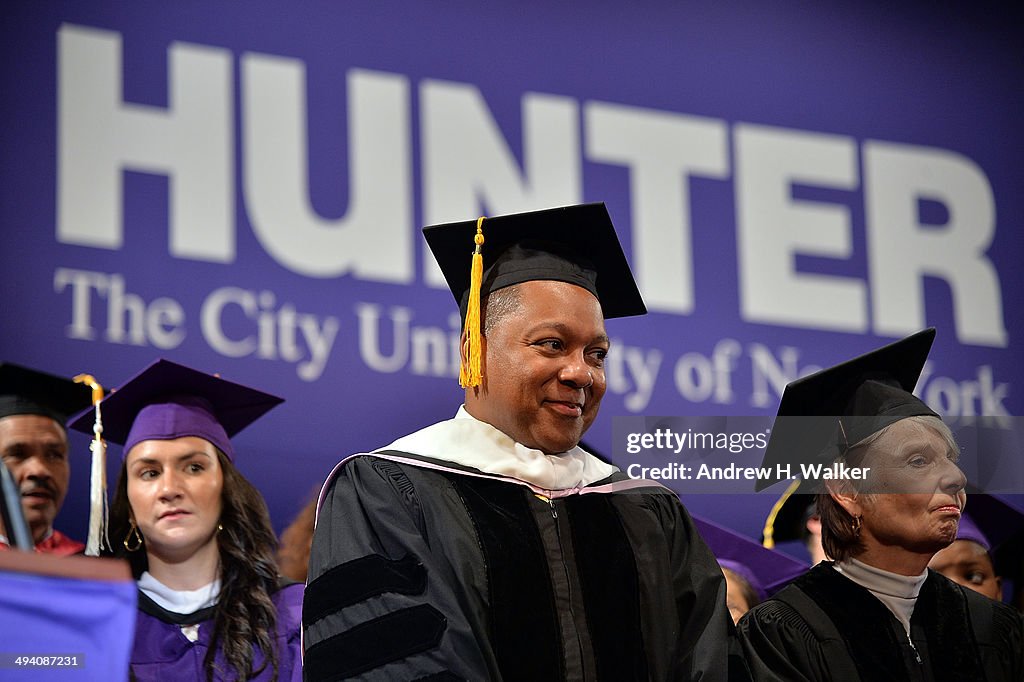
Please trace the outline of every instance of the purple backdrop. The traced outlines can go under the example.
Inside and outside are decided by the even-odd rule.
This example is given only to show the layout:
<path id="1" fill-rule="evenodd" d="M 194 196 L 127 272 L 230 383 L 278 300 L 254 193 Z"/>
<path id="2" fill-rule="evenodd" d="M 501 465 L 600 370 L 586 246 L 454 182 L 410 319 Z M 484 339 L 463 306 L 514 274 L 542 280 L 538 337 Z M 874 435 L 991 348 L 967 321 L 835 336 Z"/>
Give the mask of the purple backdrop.
<path id="1" fill-rule="evenodd" d="M 1022 414 L 1022 270 L 1024 49 L 1009 15 L 873 3 L 642 3 L 521 3 L 253 2 L 244 3 L 9 2 L 0 13 L 0 81 L 5 103 L 0 131 L 0 277 L 5 304 L 0 358 L 69 375 L 87 370 L 111 388 L 160 355 L 278 393 L 288 402 L 237 438 L 240 467 L 264 492 L 279 530 L 341 455 L 386 444 L 397 436 L 453 414 L 461 400 L 449 349 L 457 332 L 450 293 L 439 287 L 418 230 L 423 224 L 581 201 L 606 201 L 653 314 L 610 323 L 609 394 L 587 441 L 607 453 L 615 415 L 760 415 L 772 413 L 784 382 L 931 324 L 940 330 L 919 394 L 946 414 Z M 774 495 L 687 498 L 695 512 L 755 534 Z M 80 537 L 85 531 L 86 445 L 78 439 L 72 488 L 59 525 Z"/>

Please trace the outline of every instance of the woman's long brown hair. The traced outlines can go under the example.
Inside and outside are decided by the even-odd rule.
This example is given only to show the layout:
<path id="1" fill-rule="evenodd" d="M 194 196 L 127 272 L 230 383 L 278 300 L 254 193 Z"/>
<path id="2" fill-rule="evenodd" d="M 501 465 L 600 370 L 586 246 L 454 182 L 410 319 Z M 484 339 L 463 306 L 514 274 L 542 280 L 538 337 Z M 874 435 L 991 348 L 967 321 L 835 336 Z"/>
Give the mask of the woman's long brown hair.
<path id="1" fill-rule="evenodd" d="M 204 661 L 207 680 L 214 680 L 216 650 L 221 649 L 227 663 L 236 670 L 238 679 L 244 680 L 272 665 L 274 681 L 279 673 L 279 656 L 273 642 L 277 614 L 271 596 L 278 588 L 278 570 L 274 555 L 276 540 L 265 501 L 257 489 L 246 479 L 223 453 L 217 450 L 218 458 L 223 473 L 221 529 L 218 533 L 221 589 L 216 608 L 210 646 Z M 148 563 L 145 551 L 127 552 L 121 542 L 130 530 L 131 511 L 127 495 L 127 466 L 123 462 L 110 511 L 109 533 L 113 546 L 113 555 L 129 561 L 136 579 L 146 570 Z M 264 653 L 264 664 L 253 671 L 254 644 Z"/>

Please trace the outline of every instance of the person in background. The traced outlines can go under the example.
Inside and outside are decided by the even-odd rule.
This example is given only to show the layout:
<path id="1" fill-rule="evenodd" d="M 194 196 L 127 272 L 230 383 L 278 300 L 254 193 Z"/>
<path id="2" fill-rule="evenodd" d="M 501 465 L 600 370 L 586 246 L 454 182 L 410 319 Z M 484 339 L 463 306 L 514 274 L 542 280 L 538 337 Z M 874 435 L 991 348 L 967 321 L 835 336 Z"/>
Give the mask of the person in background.
<path id="1" fill-rule="evenodd" d="M 1021 590 L 1024 576 L 1024 510 L 1011 500 L 1001 495 L 984 493 L 969 486 L 968 509 L 961 521 L 956 542 L 936 554 L 929 566 L 952 580 L 997 600 L 1012 602 L 1014 594 Z"/>
<path id="2" fill-rule="evenodd" d="M 37 552 L 59 555 L 81 554 L 86 546 L 54 528 L 54 522 L 63 504 L 69 486 L 70 474 L 69 444 L 65 425 L 69 416 L 84 410 L 91 405 L 92 391 L 84 384 L 10 363 L 0 363 L 0 454 L 20 493 L 22 510 Z M 9 543 L 0 525 L 0 550 L 7 548 Z"/>
<path id="3" fill-rule="evenodd" d="M 308 574 L 308 566 L 313 536 L 316 512 L 316 490 L 312 498 L 300 511 L 289 526 L 282 532 L 276 558 L 282 575 L 297 582 L 305 582 Z"/>
<path id="4" fill-rule="evenodd" d="M 734 622 L 738 622 L 744 614 L 793 579 L 805 572 L 809 568 L 806 564 L 780 552 L 771 551 L 758 544 L 752 539 L 733 530 L 696 515 L 692 517 L 698 531 L 716 558 L 723 572 L 727 586 L 727 605 Z"/>
<path id="5" fill-rule="evenodd" d="M 990 554 L 991 547 L 987 539 L 968 514 L 964 513 L 960 520 L 956 540 L 948 546 L 938 551 L 929 562 L 928 567 L 956 583 L 973 590 L 995 600 L 1001 599 L 1002 587 L 1000 577 L 996 575 L 994 563 Z"/>
<path id="6" fill-rule="evenodd" d="M 926 568 L 934 554 L 954 541 L 966 499 L 966 478 L 956 464 L 960 451 L 951 432 L 936 414 L 912 393 L 936 333 L 933 328 L 787 385 L 762 466 L 805 463 L 841 464 L 852 469 L 831 468 L 832 476 L 818 476 L 825 486 L 816 499 L 825 551 L 835 562 L 822 562 L 746 614 L 737 627 L 755 680 L 815 681 L 936 680 L 1024 680 L 1024 626 L 1015 610 L 963 587 Z"/>
<path id="7" fill-rule="evenodd" d="M 718 562 L 723 572 L 727 586 L 727 605 L 734 622 L 737 623 L 743 615 L 766 598 L 765 594 L 752 570 L 746 564 L 736 561 L 725 559 L 719 559 Z"/>
<path id="8" fill-rule="evenodd" d="M 606 387 L 604 361 L 610 345 L 604 318 L 642 314 L 646 311 L 604 205 L 590 204 L 428 227 L 423 232 L 462 311 L 466 327 L 462 339 L 464 403 L 454 418 L 423 429 L 374 452 L 345 458 L 332 472 L 322 491 L 309 568 L 304 617 L 306 679 L 546 680 L 725 680 L 745 669 L 735 642 L 722 573 L 675 493 L 653 482 L 632 480 L 577 445 L 597 415 Z"/>
<path id="9" fill-rule="evenodd" d="M 139 584 L 139 610 L 131 660 L 131 675 L 134 680 L 301 680 L 300 637 L 302 585 L 281 583 L 274 557 L 276 542 L 264 499 L 234 465 L 235 451 L 229 438 L 282 401 L 277 397 L 165 360 L 158 360 L 100 402 L 105 438 L 123 445 L 123 462 L 110 512 L 110 536 L 116 544 L 115 555 L 129 560 Z M 92 431 L 93 410 L 74 421 L 73 427 L 88 433 Z"/>
<path id="10" fill-rule="evenodd" d="M 780 543 L 800 540 L 807 551 L 811 566 L 816 565 L 827 558 L 821 543 L 821 520 L 817 513 L 815 495 L 806 492 L 807 483 L 797 478 L 790 486 L 773 507 L 766 520 L 762 535 L 762 545 L 768 549 L 777 549 Z"/>

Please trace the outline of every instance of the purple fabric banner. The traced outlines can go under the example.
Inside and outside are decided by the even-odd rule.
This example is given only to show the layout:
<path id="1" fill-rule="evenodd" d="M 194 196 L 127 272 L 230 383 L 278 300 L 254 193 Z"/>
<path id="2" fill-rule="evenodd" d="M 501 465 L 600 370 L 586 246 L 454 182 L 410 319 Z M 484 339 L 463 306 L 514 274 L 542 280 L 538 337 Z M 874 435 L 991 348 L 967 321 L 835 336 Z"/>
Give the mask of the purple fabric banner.
<path id="1" fill-rule="evenodd" d="M 135 630 L 137 589 L 134 581 L 93 580 L 15 573 L 3 571 L 0 578 L 0 679 L 63 680 L 118 680 L 127 678 L 132 637 Z"/>
<path id="2" fill-rule="evenodd" d="M 772 415 L 785 382 L 931 325 L 939 335 L 917 392 L 937 411 L 951 415 L 1021 415 L 1024 255 L 1022 43 L 1007 17 L 981 9 L 841 3 L 588 3 L 420 3 L 368 2 L 71 3 L 42 0 L 5 5 L 0 23 L 0 85 L 5 99 L 0 140 L 0 282 L 5 300 L 0 358 L 68 375 L 88 371 L 109 389 L 161 355 L 284 396 L 288 402 L 236 439 L 239 466 L 264 492 L 279 530 L 290 520 L 337 460 L 454 414 L 462 398 L 456 382 L 458 315 L 418 232 L 426 224 L 584 201 L 606 201 L 652 314 L 609 323 L 608 396 L 586 442 L 608 453 L 614 415 Z M 725 502 L 700 495 L 688 504 L 717 521 L 755 534 L 774 498 L 771 494 Z M 58 526 L 81 538 L 86 524 L 87 447 L 77 439 L 71 492 Z"/>

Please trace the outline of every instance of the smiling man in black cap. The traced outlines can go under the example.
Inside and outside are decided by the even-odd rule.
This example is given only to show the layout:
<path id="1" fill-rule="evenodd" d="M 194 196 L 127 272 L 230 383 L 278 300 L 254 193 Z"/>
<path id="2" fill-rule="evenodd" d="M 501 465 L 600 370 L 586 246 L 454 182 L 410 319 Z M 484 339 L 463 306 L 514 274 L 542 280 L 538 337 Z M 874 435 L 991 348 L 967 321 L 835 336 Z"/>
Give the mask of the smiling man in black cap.
<path id="1" fill-rule="evenodd" d="M 90 406 L 92 391 L 83 384 L 9 363 L 0 363 L 0 454 L 17 487 L 24 516 L 37 552 L 61 555 L 80 554 L 86 547 L 53 528 L 53 523 L 64 501 L 70 478 L 69 448 L 65 423 L 70 415 Z M 7 548 L 8 540 L 2 537 L 0 548 Z"/>
<path id="2" fill-rule="evenodd" d="M 368 679 L 645 680 L 728 680 L 732 634 L 722 574 L 675 494 L 652 483 L 632 480 L 577 445 L 597 414 L 606 386 L 603 361 L 610 348 L 603 319 L 647 312 L 603 204 L 590 204 L 425 228 L 425 236 L 461 308 L 466 325 L 462 348 L 465 403 L 455 418 L 423 429 L 371 454 L 351 456 L 336 466 L 321 495 L 304 608 L 305 674 L 313 680 L 365 675 Z"/>

